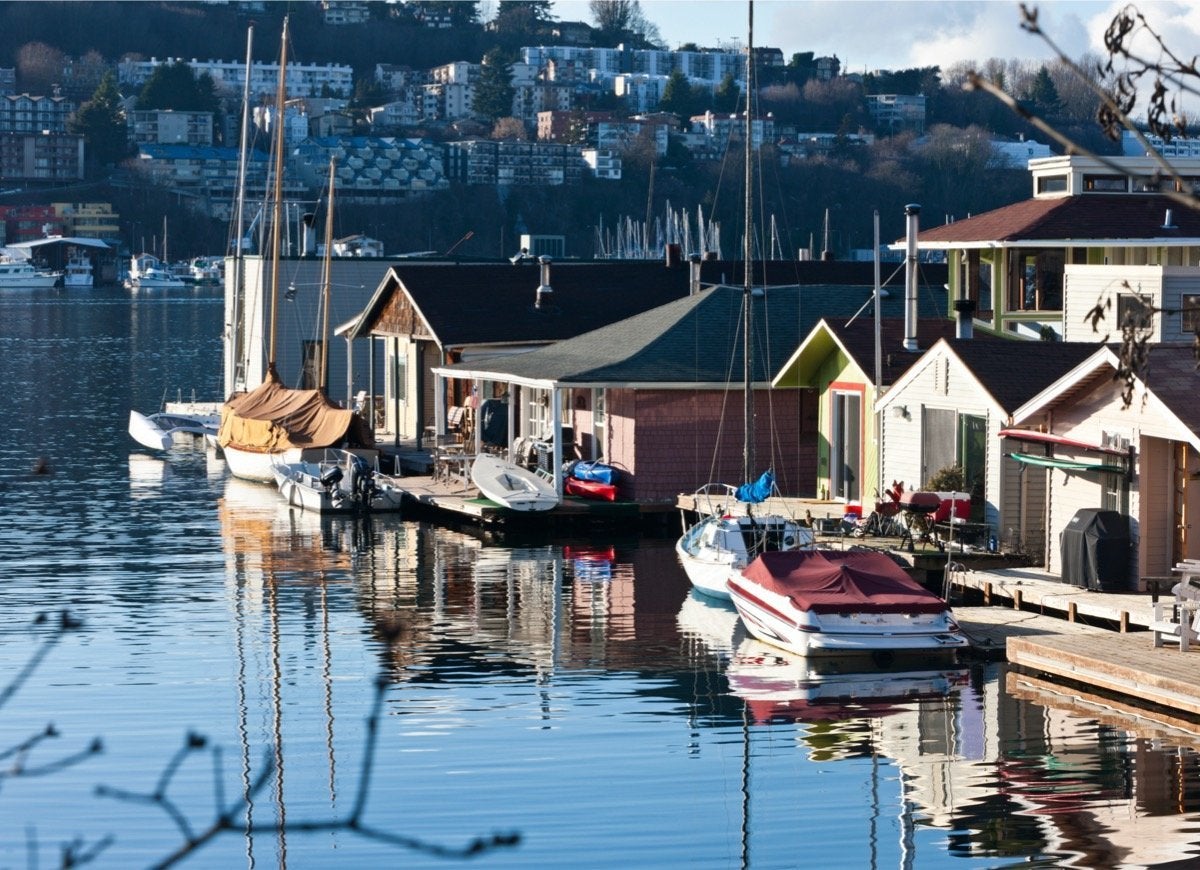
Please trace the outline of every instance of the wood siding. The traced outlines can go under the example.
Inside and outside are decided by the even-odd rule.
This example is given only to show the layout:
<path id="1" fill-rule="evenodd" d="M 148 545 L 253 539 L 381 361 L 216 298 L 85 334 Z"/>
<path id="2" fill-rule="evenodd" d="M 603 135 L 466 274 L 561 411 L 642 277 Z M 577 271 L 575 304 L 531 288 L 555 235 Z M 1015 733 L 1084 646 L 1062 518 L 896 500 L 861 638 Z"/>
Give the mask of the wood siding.
<path id="1" fill-rule="evenodd" d="M 901 387 L 902 393 L 889 394 L 889 404 L 881 417 L 884 482 L 902 481 L 908 491 L 923 489 L 929 476 L 938 470 L 924 468 L 922 421 L 925 409 L 941 409 L 985 418 L 986 446 L 983 503 L 983 521 L 989 524 L 999 540 L 1008 525 L 1016 526 L 1019 518 L 1005 514 L 1004 477 L 1001 470 L 1002 446 L 998 434 L 1006 419 L 1002 411 L 961 363 L 943 348 L 927 353 L 915 364 L 914 377 Z M 907 417 L 896 413 L 899 406 L 907 410 Z"/>
<path id="2" fill-rule="evenodd" d="M 721 391 L 638 390 L 607 390 L 607 457 L 625 473 L 622 497 L 644 502 L 673 502 L 680 493 L 692 492 L 711 481 L 739 485 L 742 481 L 743 427 L 740 394 L 733 398 Z M 780 491 L 787 496 L 812 497 L 816 460 L 816 431 L 802 422 L 816 414 L 805 406 L 816 401 L 811 390 L 774 390 L 769 396 L 762 390 L 756 396 L 756 474 L 773 466 Z"/>

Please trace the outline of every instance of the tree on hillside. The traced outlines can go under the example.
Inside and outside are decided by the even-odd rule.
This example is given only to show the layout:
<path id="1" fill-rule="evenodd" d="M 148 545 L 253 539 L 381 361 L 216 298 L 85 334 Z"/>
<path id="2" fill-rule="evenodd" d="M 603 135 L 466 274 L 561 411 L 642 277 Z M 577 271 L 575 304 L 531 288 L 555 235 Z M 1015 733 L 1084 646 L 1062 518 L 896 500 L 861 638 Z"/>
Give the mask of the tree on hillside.
<path id="1" fill-rule="evenodd" d="M 678 69 L 671 73 L 664 87 L 657 110 L 674 114 L 684 121 L 696 114 L 700 104 L 700 100 L 685 74 Z"/>
<path id="2" fill-rule="evenodd" d="M 136 108 L 140 110 L 158 109 L 193 112 L 210 111 L 216 113 L 220 107 L 220 102 L 216 95 L 214 82 L 209 74 L 205 73 L 197 77 L 190 65 L 180 60 L 173 63 L 158 65 L 148 78 L 136 101 Z"/>
<path id="3" fill-rule="evenodd" d="M 500 118 L 496 121 L 489 137 L 494 140 L 515 141 L 528 141 L 528 132 L 524 123 L 518 118 L 509 116 Z"/>
<path id="4" fill-rule="evenodd" d="M 50 95 L 53 85 L 60 82 L 66 63 L 66 55 L 58 49 L 43 42 L 30 42 L 21 46 L 17 53 L 16 62 L 16 76 L 20 90 L 35 95 Z"/>
<path id="5" fill-rule="evenodd" d="M 99 175 L 105 168 L 117 164 L 131 153 L 127 123 L 121 104 L 114 74 L 110 72 L 104 78 L 92 97 L 79 108 L 69 121 L 68 127 L 69 131 L 83 136 L 89 176 Z"/>
<path id="6" fill-rule="evenodd" d="M 512 115 L 515 90 L 512 84 L 512 70 L 511 63 L 503 52 L 494 49 L 484 56 L 479 77 L 475 85 L 472 110 L 475 115 L 493 122 L 501 118 Z"/>
<path id="7" fill-rule="evenodd" d="M 605 47 L 614 47 L 622 43 L 635 47 L 661 47 L 662 39 L 658 27 L 647 19 L 640 5 L 640 0 L 590 0 L 589 9 L 596 29 L 595 44 Z"/>
<path id="8" fill-rule="evenodd" d="M 1061 103 L 1055 84 L 1050 75 L 1048 68 L 1044 64 L 1038 71 L 1026 94 L 1026 98 L 1035 112 L 1048 117 L 1057 116 L 1061 107 Z"/>

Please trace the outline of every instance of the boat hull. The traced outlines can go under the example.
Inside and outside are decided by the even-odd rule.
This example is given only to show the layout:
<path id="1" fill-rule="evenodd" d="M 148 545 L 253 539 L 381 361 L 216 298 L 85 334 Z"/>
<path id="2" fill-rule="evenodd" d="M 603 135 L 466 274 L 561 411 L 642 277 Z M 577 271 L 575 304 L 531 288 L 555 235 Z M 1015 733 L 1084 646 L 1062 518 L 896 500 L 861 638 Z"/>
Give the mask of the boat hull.
<path id="1" fill-rule="evenodd" d="M 756 581 L 745 572 L 728 584 L 731 599 L 748 631 L 760 640 L 800 656 L 863 654 L 952 652 L 969 645 L 944 602 L 938 610 L 916 607 L 905 610 L 883 605 L 869 595 L 855 594 L 856 601 L 834 612 L 805 609 L 797 605 L 792 594 L 783 594 Z"/>
<path id="2" fill-rule="evenodd" d="M 309 458 L 301 448 L 293 448 L 275 453 L 250 451 L 230 445 L 225 445 L 222 449 L 226 463 L 232 475 L 243 480 L 271 484 L 275 484 L 274 466 L 277 462 L 290 463 Z M 318 455 L 312 458 L 319 458 L 321 451 L 314 451 Z"/>
<path id="3" fill-rule="evenodd" d="M 216 435 L 218 419 L 213 416 L 161 413 L 147 415 L 131 410 L 128 429 L 130 436 L 141 445 L 154 450 L 169 450 L 177 443 L 177 436 L 206 439 Z"/>
<path id="4" fill-rule="evenodd" d="M 780 515 L 765 515 L 761 517 L 713 515 L 704 518 L 694 525 L 676 542 L 676 554 L 693 587 L 704 595 L 721 600 L 730 600 L 728 585 L 760 552 L 809 548 L 814 542 L 812 531 L 791 518 Z M 753 551 L 747 549 L 747 538 L 752 541 Z"/>
<path id="5" fill-rule="evenodd" d="M 405 500 L 405 493 L 391 477 L 377 476 L 364 458 L 353 470 L 349 452 L 338 450 L 327 450 L 321 461 L 276 462 L 273 467 L 274 479 L 282 496 L 288 504 L 305 510 L 324 514 L 399 511 Z"/>

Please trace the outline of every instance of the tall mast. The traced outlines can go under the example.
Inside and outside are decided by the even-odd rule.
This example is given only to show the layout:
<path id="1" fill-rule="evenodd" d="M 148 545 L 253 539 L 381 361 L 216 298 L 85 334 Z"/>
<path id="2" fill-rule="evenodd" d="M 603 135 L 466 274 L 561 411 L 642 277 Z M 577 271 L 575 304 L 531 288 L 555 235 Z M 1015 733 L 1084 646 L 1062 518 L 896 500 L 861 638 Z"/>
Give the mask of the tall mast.
<path id="1" fill-rule="evenodd" d="M 745 150 L 744 257 L 743 319 L 744 329 L 744 419 L 745 435 L 743 459 L 743 479 L 748 482 L 754 478 L 754 461 L 753 336 L 752 310 L 753 254 L 752 229 L 752 150 L 751 145 L 752 123 L 751 107 L 752 97 L 753 49 L 753 0 L 748 1 L 749 12 L 747 50 L 744 146 Z"/>
<path id="2" fill-rule="evenodd" d="M 285 15 L 283 24 L 279 71 L 276 99 L 274 166 L 273 217 L 272 238 L 271 303 L 271 311 L 268 362 L 268 373 L 275 374 L 275 353 L 280 249 L 283 218 L 282 197 L 282 179 L 285 153 L 284 142 L 285 135 L 284 112 L 286 100 L 286 72 L 288 33 L 288 19 Z"/>
<path id="3" fill-rule="evenodd" d="M 332 255 L 334 191 L 336 160 L 332 157 L 330 161 L 329 190 L 326 219 L 322 296 L 322 307 L 321 356 L 318 388 L 327 393 L 327 371 L 329 328 L 329 316 L 331 289 L 331 259 Z"/>
<path id="4" fill-rule="evenodd" d="M 243 318 L 244 271 L 243 250 L 245 185 L 248 141 L 250 83 L 252 60 L 253 24 L 249 24 L 247 31 L 247 49 L 241 121 L 234 222 L 233 281 L 232 301 L 230 308 L 230 345 L 229 350 L 233 363 L 228 393 L 244 387 L 245 369 L 243 362 Z"/>

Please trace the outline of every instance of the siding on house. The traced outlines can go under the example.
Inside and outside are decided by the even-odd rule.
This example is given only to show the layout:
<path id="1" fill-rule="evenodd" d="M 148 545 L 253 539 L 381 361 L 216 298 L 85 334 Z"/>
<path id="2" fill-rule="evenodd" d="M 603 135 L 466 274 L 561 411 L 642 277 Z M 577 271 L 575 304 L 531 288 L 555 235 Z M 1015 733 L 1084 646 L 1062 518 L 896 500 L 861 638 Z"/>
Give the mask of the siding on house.
<path id="1" fill-rule="evenodd" d="M 1024 465 L 1006 456 L 1001 458 L 1002 485 L 1000 503 L 1000 514 L 1003 524 L 997 535 L 1004 550 L 1021 552 L 1034 557 L 1036 564 L 1043 564 L 1046 544 L 1047 481 L 1049 470 L 1035 466 Z M 1021 443 L 1009 441 L 1009 446 Z"/>
<path id="2" fill-rule="evenodd" d="M 889 404 L 881 418 L 884 429 L 884 481 L 903 481 L 907 491 L 923 490 L 928 479 L 940 469 L 928 467 L 931 461 L 924 454 L 923 422 L 924 412 L 930 409 L 951 410 L 959 414 L 985 417 L 986 450 L 985 454 L 983 519 L 998 536 L 1007 523 L 1000 507 L 1004 504 L 1000 440 L 998 433 L 1006 416 L 959 361 L 944 348 L 938 348 L 925 354 L 910 372 L 911 378 L 901 387 L 902 393 L 889 394 Z M 901 406 L 908 412 L 905 417 L 897 413 Z"/>
<path id="3" fill-rule="evenodd" d="M 743 432 L 741 394 L 709 390 L 608 390 L 608 432 L 610 461 L 627 472 L 625 496 L 643 502 L 673 502 L 679 494 L 691 492 L 711 482 L 739 485 L 742 481 Z M 803 402 L 814 401 L 810 391 L 792 390 L 756 391 L 755 453 L 760 472 L 773 466 L 781 493 L 791 496 L 811 495 L 811 483 L 815 478 L 815 433 L 804 425 Z"/>

